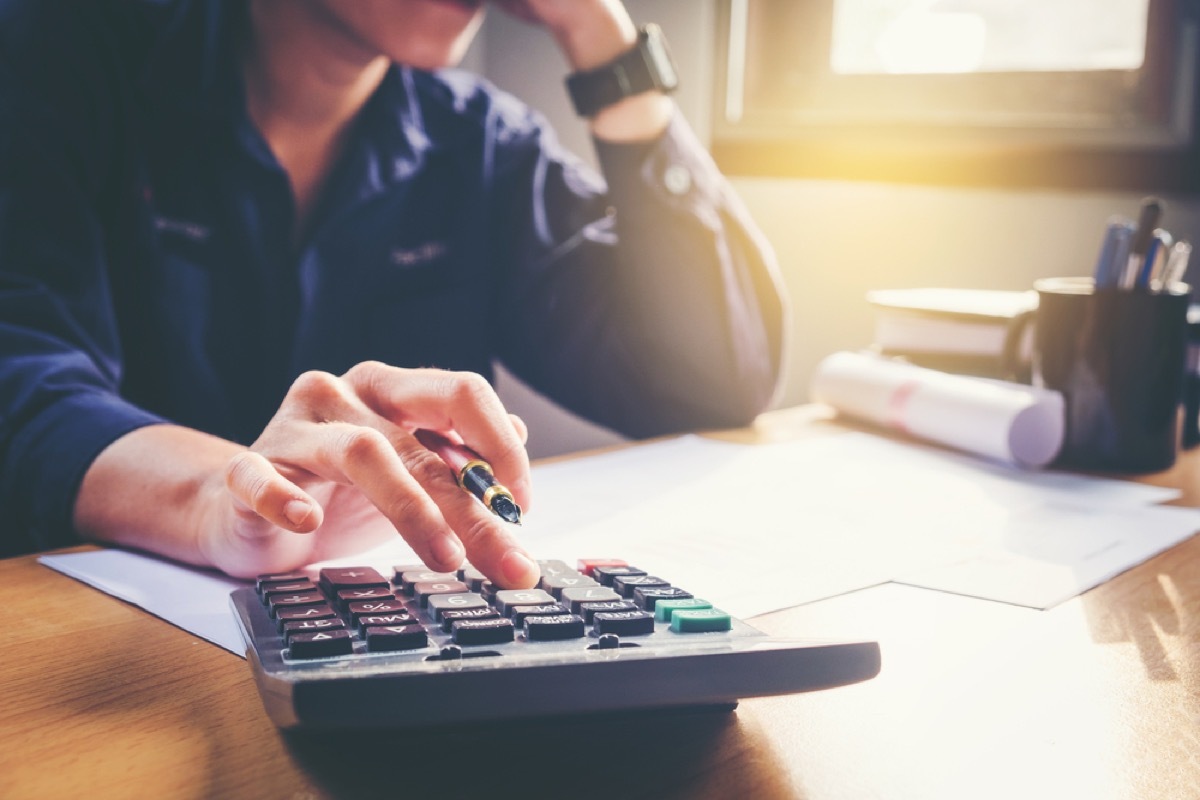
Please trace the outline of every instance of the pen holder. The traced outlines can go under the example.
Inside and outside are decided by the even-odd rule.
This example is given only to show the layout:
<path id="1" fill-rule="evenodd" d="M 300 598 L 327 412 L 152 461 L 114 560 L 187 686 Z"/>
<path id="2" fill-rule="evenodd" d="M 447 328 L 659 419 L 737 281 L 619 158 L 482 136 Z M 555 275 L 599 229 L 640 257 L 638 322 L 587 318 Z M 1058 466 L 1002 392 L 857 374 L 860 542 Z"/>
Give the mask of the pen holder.
<path id="1" fill-rule="evenodd" d="M 1066 423 L 1064 445 L 1054 465 L 1077 469 L 1131 473 L 1154 472 L 1169 468 L 1175 462 L 1179 437 L 1179 407 L 1182 397 L 1188 330 L 1189 286 L 1178 282 L 1157 293 L 1144 290 L 1095 289 L 1091 278 L 1049 278 L 1034 283 L 1039 296 L 1034 339 L 1034 383 L 1064 394 Z"/>

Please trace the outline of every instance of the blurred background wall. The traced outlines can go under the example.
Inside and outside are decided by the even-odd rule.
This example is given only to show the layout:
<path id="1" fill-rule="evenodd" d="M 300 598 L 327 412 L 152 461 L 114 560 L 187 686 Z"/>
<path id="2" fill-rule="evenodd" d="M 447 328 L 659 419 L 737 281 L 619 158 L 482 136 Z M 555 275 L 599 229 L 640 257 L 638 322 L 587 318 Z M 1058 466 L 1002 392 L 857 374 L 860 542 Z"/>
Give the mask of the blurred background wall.
<path id="1" fill-rule="evenodd" d="M 1135 217 L 1142 194 L 994 190 L 729 176 L 778 254 L 794 310 L 794 329 L 782 405 L 805 403 L 812 370 L 821 357 L 837 350 L 863 347 L 872 341 L 873 318 L 863 296 L 869 289 L 928 286 L 1023 289 L 1040 276 L 1090 274 L 1106 218 L 1116 212 Z M 585 127 L 571 112 L 562 82 L 568 67 L 551 40 L 541 31 L 492 10 L 464 66 L 480 73 L 545 113 L 565 143 L 590 160 L 593 150 Z M 665 31 L 680 69 L 682 86 L 677 103 L 703 141 L 709 141 L 716 42 L 716 0 L 626 0 L 637 22 L 657 22 Z M 556 409 L 505 373 L 498 384 L 507 404 L 531 423 L 530 452 L 535 458 L 617 442 L 616 436 Z M 1168 205 L 1163 225 L 1178 236 L 1200 242 L 1200 199 L 1165 195 Z"/>

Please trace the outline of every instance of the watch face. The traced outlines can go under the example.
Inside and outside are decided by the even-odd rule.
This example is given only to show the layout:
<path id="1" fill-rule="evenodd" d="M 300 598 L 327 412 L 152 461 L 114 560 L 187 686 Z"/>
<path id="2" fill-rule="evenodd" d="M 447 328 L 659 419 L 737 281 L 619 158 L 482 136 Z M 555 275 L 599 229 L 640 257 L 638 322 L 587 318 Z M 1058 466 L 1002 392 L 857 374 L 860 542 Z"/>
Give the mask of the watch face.
<path id="1" fill-rule="evenodd" d="M 673 60 L 666 48 L 664 39 L 660 36 L 650 35 L 646 40 L 645 45 L 646 53 L 652 61 L 660 83 L 663 88 L 675 88 L 679 82 Z"/>

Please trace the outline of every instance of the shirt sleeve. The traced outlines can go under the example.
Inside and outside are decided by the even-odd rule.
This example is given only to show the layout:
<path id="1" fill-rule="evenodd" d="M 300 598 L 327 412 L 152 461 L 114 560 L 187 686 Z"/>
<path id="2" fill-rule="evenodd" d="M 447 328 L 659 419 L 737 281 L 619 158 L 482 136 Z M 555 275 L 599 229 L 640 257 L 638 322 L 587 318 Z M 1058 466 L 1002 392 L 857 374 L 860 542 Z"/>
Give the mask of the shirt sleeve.
<path id="1" fill-rule="evenodd" d="M 501 212 L 513 276 L 501 332 L 504 363 L 531 385 L 572 410 L 624 434 L 641 437 L 681 431 L 746 425 L 773 402 L 779 386 L 788 326 L 786 301 L 773 251 L 689 127 L 676 112 L 664 134 L 651 142 L 625 144 L 595 141 L 603 178 L 563 151 L 545 125 L 529 123 L 511 170 L 500 182 L 510 212 Z"/>
<path id="2" fill-rule="evenodd" d="M 101 155 L 107 122 L 87 77 L 69 74 L 67 64 L 48 72 L 12 69 L 11 51 L 0 51 L 0 511 L 0 552 L 13 553 L 64 545 L 76 541 L 72 525 L 74 500 L 83 475 L 98 453 L 123 434 L 161 419 L 122 400 L 117 393 L 121 375 L 118 339 L 110 295 L 100 212 L 106 160 Z M 37 100 L 60 88 L 60 81 L 75 86 L 53 106 Z"/>

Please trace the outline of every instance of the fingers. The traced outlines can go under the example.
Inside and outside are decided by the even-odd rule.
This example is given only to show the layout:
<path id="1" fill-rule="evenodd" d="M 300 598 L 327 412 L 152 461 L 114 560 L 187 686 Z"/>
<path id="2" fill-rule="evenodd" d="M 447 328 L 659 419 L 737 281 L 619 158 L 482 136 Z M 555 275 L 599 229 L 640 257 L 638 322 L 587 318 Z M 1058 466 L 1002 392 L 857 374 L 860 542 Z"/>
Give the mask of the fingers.
<path id="1" fill-rule="evenodd" d="M 455 431 L 465 443 L 490 463 L 498 480 L 512 492 L 521 506 L 529 506 L 531 499 L 531 484 L 528 456 L 524 445 L 527 435 L 524 423 L 509 415 L 493 389 L 482 376 L 474 373 L 426 369 L 404 370 L 373 362 L 363 362 L 348 372 L 345 379 L 364 403 L 380 416 L 410 428 L 427 428 L 437 431 Z"/>
<path id="2" fill-rule="evenodd" d="M 302 533 L 314 531 L 323 521 L 323 513 L 320 505 L 296 485 L 281 475 L 269 461 L 260 454 L 250 451 L 245 451 L 236 455 L 226 464 L 225 483 L 234 498 L 248 510 L 282 528 Z"/>
<path id="3" fill-rule="evenodd" d="M 479 378 L 433 370 L 400 370 L 378 365 L 361 365 L 342 379 L 323 373 L 307 373 L 295 382 L 280 410 L 254 446 L 254 457 L 244 456 L 230 468 L 231 489 L 250 509 L 289 530 L 302 530 L 286 516 L 304 509 L 291 503 L 304 494 L 284 474 L 305 473 L 315 479 L 352 487 L 389 520 L 429 567 L 445 572 L 459 567 L 464 557 L 503 587 L 523 588 L 534 584 L 540 571 L 515 540 L 510 528 L 459 486 L 452 470 L 439 456 L 421 445 L 409 430 L 418 427 L 449 429 L 477 449 L 521 503 L 528 500 L 528 463 L 523 444 L 528 432 L 522 421 L 508 414 L 488 385 Z"/>

